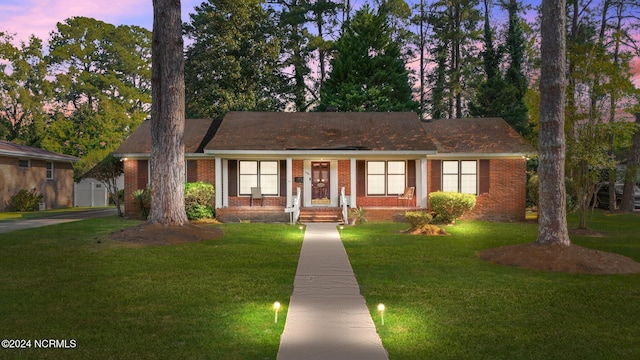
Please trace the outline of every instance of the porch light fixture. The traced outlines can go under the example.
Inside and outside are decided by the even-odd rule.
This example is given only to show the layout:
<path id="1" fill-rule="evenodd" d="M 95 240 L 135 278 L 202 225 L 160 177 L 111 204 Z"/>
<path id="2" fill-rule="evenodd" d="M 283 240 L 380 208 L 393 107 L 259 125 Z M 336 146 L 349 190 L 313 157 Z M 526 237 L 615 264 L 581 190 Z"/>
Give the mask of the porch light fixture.
<path id="1" fill-rule="evenodd" d="M 273 307 L 275 311 L 275 319 L 274 323 L 277 323 L 278 319 L 278 312 L 281 306 L 281 305 L 277 300 L 275 303 L 274 301 Z"/>
<path id="2" fill-rule="evenodd" d="M 380 313 L 381 317 L 381 324 L 384 325 L 384 315 L 385 305 L 381 303 L 379 304 L 378 304 L 377 308 Z"/>

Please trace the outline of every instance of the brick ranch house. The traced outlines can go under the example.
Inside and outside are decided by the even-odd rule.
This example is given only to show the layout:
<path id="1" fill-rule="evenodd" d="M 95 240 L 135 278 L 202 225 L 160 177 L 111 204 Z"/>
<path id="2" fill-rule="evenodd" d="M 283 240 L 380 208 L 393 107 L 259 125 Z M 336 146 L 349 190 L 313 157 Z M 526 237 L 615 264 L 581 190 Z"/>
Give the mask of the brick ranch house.
<path id="1" fill-rule="evenodd" d="M 188 119 L 185 123 L 185 141 L 186 182 L 204 181 L 214 183 L 216 216 L 223 221 L 250 219 L 268 221 L 287 221 L 290 217 L 284 210 L 291 207 L 300 188 L 301 219 L 319 212 L 337 213 L 339 220 L 341 192 L 344 187 L 345 201 L 351 208 L 360 207 L 366 209 L 368 220 L 391 219 L 410 209 L 429 209 L 429 193 L 437 191 L 450 191 L 477 194 L 477 205 L 469 217 L 489 220 L 516 221 L 525 218 L 526 157 L 534 152 L 533 148 L 501 118 L 458 119 L 421 122 L 415 113 L 348 113 L 334 112 L 312 113 L 230 112 L 222 120 Z M 113 153 L 123 159 L 125 172 L 125 211 L 128 216 L 135 216 L 131 194 L 137 189 L 144 189 L 149 181 L 150 121 L 146 121 Z M 399 200 L 399 195 L 412 186 L 416 192 L 411 200 Z M 264 199 L 252 201 L 251 187 L 259 187 Z"/>
<path id="2" fill-rule="evenodd" d="M 46 209 L 73 207 L 74 192 L 73 163 L 79 161 L 77 157 L 51 152 L 41 149 L 0 140 L 0 211 L 6 211 L 10 210 L 8 205 L 11 198 L 21 190 L 30 191 L 34 189 L 40 194 L 44 195 L 43 201 Z"/>

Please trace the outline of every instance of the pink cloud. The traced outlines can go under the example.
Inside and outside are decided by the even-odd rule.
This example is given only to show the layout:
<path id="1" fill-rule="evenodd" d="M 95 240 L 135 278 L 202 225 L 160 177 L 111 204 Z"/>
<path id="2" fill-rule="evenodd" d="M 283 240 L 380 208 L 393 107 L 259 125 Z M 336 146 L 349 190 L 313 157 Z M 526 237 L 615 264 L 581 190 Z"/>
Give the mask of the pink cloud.
<path id="1" fill-rule="evenodd" d="M 3 0 L 0 4 L 0 32 L 15 34 L 15 40 L 27 40 L 29 36 L 33 34 L 47 43 L 51 31 L 54 31 L 58 22 L 62 22 L 71 17 L 78 16 L 89 17 L 116 25 L 137 25 L 151 30 L 153 21 L 153 9 L 152 0 Z M 183 19 L 187 19 L 189 14 L 196 5 L 200 4 L 203 0 L 184 0 L 181 2 Z"/>

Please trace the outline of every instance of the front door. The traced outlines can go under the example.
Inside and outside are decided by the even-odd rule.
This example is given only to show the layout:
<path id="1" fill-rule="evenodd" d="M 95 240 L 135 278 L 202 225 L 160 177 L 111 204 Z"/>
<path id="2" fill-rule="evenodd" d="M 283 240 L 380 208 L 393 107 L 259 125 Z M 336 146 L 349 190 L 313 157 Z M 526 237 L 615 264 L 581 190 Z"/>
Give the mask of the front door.
<path id="1" fill-rule="evenodd" d="M 327 161 L 311 162 L 312 200 L 312 204 L 323 204 L 330 205 L 330 162 Z"/>

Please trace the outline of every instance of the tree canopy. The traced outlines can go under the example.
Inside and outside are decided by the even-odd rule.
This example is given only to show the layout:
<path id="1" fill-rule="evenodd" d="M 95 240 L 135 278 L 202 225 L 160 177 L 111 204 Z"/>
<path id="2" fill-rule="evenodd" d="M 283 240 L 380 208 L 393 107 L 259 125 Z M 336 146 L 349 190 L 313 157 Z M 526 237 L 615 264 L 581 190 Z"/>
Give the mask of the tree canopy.
<path id="1" fill-rule="evenodd" d="M 185 34 L 193 42 L 187 46 L 185 68 L 187 116 L 196 118 L 209 117 L 213 118 L 220 117 L 228 111 L 282 111 L 292 96 L 292 92 L 283 73 L 281 30 L 276 27 L 274 11 L 262 6 L 260 0 L 240 0 L 236 1 L 216 0 L 208 0 L 195 8 L 195 13 L 190 14 L 190 22 L 184 25 Z"/>
<path id="2" fill-rule="evenodd" d="M 340 111 L 417 111 L 418 103 L 413 100 L 408 71 L 401 57 L 401 49 L 392 37 L 392 30 L 388 22 L 389 13 L 385 7 L 380 7 L 376 13 L 367 5 L 358 10 L 350 21 L 344 25 L 343 33 L 336 43 L 334 55 L 331 61 L 331 70 L 321 90 L 319 111 L 331 106 L 336 107 Z"/>

